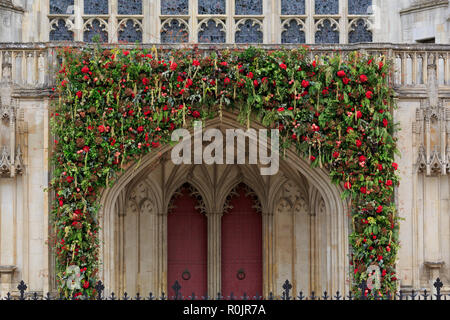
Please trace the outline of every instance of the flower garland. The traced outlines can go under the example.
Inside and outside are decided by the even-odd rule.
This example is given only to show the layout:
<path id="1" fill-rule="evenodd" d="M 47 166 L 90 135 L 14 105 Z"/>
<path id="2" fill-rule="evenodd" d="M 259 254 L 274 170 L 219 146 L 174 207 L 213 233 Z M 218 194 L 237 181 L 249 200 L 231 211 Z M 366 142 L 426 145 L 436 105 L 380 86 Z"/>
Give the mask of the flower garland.
<path id="1" fill-rule="evenodd" d="M 205 55 L 195 50 L 164 51 L 135 49 L 131 50 L 92 48 L 78 49 L 66 48 L 58 53 L 63 59 L 55 92 L 59 98 L 55 99 L 51 122 L 52 132 L 55 137 L 53 155 L 54 170 L 50 186 L 55 193 L 52 215 L 54 230 L 53 246 L 57 257 L 56 269 L 59 289 L 66 295 L 94 296 L 99 267 L 98 213 L 100 192 L 111 185 L 125 166 L 169 142 L 173 129 L 191 125 L 192 121 L 220 116 L 223 109 L 239 109 L 239 119 L 249 127 L 252 120 L 256 119 L 266 126 L 280 129 L 281 148 L 295 147 L 299 154 L 310 161 L 312 167 L 325 167 L 329 172 L 332 182 L 344 186 L 343 198 L 350 197 L 352 230 L 349 239 L 351 249 L 352 289 L 356 296 L 392 293 L 396 290 L 395 260 L 398 249 L 398 219 L 393 199 L 394 189 L 399 180 L 394 155 L 396 151 L 395 126 L 391 112 L 394 107 L 393 91 L 386 78 L 391 64 L 382 57 L 375 58 L 355 52 L 345 57 L 338 55 L 312 61 L 308 57 L 306 48 L 270 51 L 251 47 L 245 50 L 222 50 Z M 380 283 L 363 292 L 360 284 L 371 276 L 373 265 L 381 270 Z M 80 269 L 79 286 L 68 286 L 74 271 Z"/>

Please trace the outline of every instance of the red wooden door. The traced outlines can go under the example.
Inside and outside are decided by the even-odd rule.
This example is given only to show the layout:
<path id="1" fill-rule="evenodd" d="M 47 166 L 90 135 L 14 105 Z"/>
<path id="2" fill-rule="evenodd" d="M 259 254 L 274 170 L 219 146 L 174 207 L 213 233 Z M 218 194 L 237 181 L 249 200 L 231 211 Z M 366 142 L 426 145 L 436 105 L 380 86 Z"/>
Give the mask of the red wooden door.
<path id="1" fill-rule="evenodd" d="M 222 279 L 222 294 L 227 300 L 231 293 L 239 300 L 244 293 L 251 297 L 258 295 L 262 295 L 262 216 L 253 207 L 255 202 L 250 196 L 246 197 L 246 191 L 241 185 L 237 189 L 238 195 L 231 199 L 230 203 L 233 207 L 228 213 L 224 213 L 222 220 L 222 267 L 221 271 Z"/>
<path id="2" fill-rule="evenodd" d="M 191 197 L 187 188 L 181 188 L 181 195 L 172 201 L 174 207 L 168 215 L 167 222 L 168 228 L 167 232 L 168 240 L 168 292 L 170 298 L 175 295 L 174 289 L 172 287 L 177 279 L 181 287 L 180 294 L 186 298 L 193 293 L 199 298 L 207 292 L 207 222 L 206 217 L 195 208 L 197 202 L 195 198 Z"/>

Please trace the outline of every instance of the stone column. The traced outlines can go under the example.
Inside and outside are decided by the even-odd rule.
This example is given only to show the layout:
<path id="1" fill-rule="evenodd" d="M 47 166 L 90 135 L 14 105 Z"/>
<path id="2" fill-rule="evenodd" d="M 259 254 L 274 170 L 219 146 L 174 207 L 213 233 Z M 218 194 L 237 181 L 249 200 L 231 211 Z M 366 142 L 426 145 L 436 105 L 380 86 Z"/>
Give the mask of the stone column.
<path id="1" fill-rule="evenodd" d="M 206 214 L 208 223 L 207 230 L 208 247 L 207 260 L 207 271 L 208 275 L 207 279 L 208 287 L 208 294 L 212 299 L 221 291 L 221 221 L 223 214 L 222 212 L 217 212 L 215 213 L 210 213 Z"/>
<path id="2" fill-rule="evenodd" d="M 273 281 L 274 277 L 274 222 L 274 216 L 273 212 L 262 212 L 263 224 L 263 286 L 263 296 L 265 297 L 271 292 L 275 294 L 274 289 L 274 285 Z"/>
<path id="3" fill-rule="evenodd" d="M 157 287 L 157 292 L 154 294 L 160 295 L 163 291 L 167 297 L 168 292 L 167 277 L 167 211 L 162 213 L 158 213 L 157 218 L 157 244 L 156 242 L 157 250 L 157 269 L 156 276 L 158 280 Z"/>

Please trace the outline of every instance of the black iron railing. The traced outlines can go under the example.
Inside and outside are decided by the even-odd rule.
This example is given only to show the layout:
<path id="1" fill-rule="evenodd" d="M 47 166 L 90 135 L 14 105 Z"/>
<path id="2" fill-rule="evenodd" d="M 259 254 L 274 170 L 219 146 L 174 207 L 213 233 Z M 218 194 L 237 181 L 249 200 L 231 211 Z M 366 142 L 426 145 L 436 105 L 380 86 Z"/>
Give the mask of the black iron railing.
<path id="1" fill-rule="evenodd" d="M 96 293 L 95 300 L 244 300 L 340 300 L 364 300 L 369 299 L 365 296 L 357 298 L 350 291 L 347 295 L 339 291 L 332 295 L 325 290 L 322 295 L 317 295 L 314 291 L 307 295 L 301 291 L 297 294 L 291 291 L 292 285 L 287 279 L 282 286 L 283 290 L 279 296 L 277 296 L 271 292 L 265 297 L 258 295 L 250 296 L 245 293 L 241 296 L 231 293 L 225 297 L 220 292 L 214 296 L 210 296 L 206 293 L 202 295 L 191 294 L 186 296 L 182 294 L 180 282 L 176 281 L 172 288 L 175 295 L 168 296 L 163 292 L 159 297 L 150 292 L 147 296 L 142 296 L 138 292 L 134 297 L 125 292 L 122 296 L 116 296 L 113 291 L 109 296 L 104 296 L 104 291 L 105 287 L 100 280 L 96 285 Z M 413 290 L 406 292 L 401 290 L 394 295 L 375 295 L 372 299 L 379 300 L 414 300 L 418 301 L 431 300 L 450 300 L 450 293 L 446 294 L 441 293 L 441 289 L 444 285 L 438 277 L 434 283 L 435 293 L 430 292 L 426 290 Z M 84 300 L 88 298 L 82 296 L 78 296 L 66 297 L 62 294 L 56 295 L 49 294 L 41 295 L 36 292 L 27 292 L 27 286 L 22 280 L 17 287 L 18 293 L 12 295 L 9 291 L 4 297 L 0 297 L 0 300 Z M 367 287 L 364 283 L 362 287 L 364 293 Z"/>

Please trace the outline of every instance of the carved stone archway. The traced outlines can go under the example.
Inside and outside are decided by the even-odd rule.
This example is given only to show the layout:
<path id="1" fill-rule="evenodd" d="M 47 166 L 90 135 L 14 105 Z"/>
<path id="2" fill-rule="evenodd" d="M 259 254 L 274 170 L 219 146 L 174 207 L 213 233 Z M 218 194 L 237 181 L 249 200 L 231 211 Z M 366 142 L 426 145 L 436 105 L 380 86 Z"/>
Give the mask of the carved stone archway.
<path id="1" fill-rule="evenodd" d="M 260 200 L 263 219 L 263 295 L 273 292 L 279 295 L 282 283 L 288 278 L 293 284 L 293 291 L 348 291 L 348 244 L 349 224 L 345 204 L 340 197 L 341 189 L 331 183 L 327 172 L 322 169 L 311 169 L 308 163 L 297 156 L 294 150 L 286 150 L 287 158 L 280 161 L 280 172 L 273 176 L 261 176 L 258 165 L 175 165 L 170 160 L 170 146 L 165 146 L 160 152 L 149 154 L 143 158 L 139 167 L 132 166 L 119 177 L 114 186 L 106 190 L 102 196 L 100 213 L 102 246 L 101 251 L 102 265 L 101 276 L 106 288 L 119 293 L 131 289 L 139 290 L 143 293 L 151 291 L 155 294 L 167 293 L 167 229 L 167 211 L 172 194 L 183 184 L 188 182 L 200 193 L 203 200 L 205 213 L 208 219 L 208 294 L 213 295 L 221 291 L 220 274 L 220 222 L 227 196 L 236 185 L 242 182 L 249 186 Z M 125 221 L 129 210 L 139 215 L 149 215 L 146 219 L 148 226 L 137 225 L 135 230 L 144 227 L 149 241 L 147 252 L 158 258 L 148 259 L 149 271 L 146 279 L 127 274 L 121 262 L 124 258 L 127 237 Z M 236 120 L 236 115 L 226 112 L 221 119 L 214 119 L 206 123 L 206 128 L 243 128 Z M 254 124 L 253 129 L 265 129 L 262 125 Z M 137 284 L 129 286 L 130 281 Z"/>

